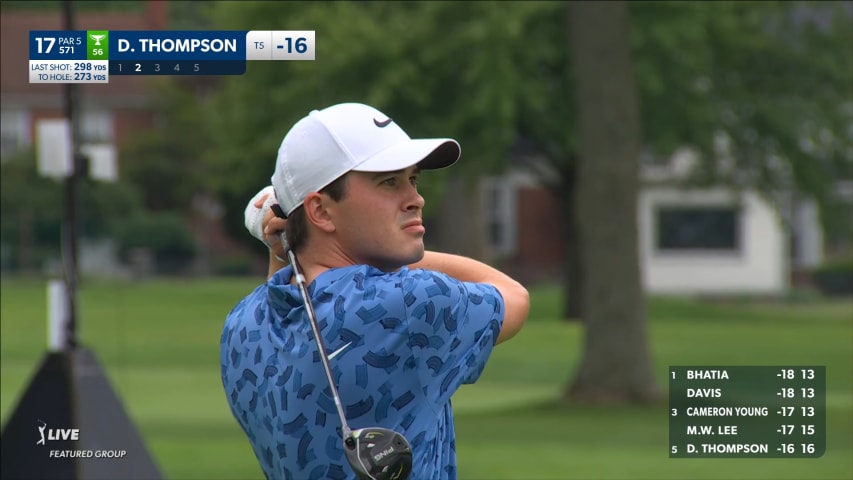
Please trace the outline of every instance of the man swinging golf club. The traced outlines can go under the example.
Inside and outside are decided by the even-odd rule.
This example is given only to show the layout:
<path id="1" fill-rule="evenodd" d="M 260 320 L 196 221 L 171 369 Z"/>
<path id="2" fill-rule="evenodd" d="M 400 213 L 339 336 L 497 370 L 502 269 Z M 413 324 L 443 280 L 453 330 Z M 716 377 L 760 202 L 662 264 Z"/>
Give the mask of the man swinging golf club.
<path id="1" fill-rule="evenodd" d="M 267 479 L 358 479 L 456 479 L 455 437 L 450 397 L 463 383 L 473 383 L 481 373 L 494 345 L 515 336 L 527 316 L 529 301 L 526 289 L 508 276 L 484 264 L 465 257 L 424 251 L 422 215 L 424 200 L 416 189 L 420 171 L 451 166 L 460 156 L 460 146 L 452 139 L 412 139 L 386 115 L 367 105 L 349 103 L 312 112 L 293 126 L 281 143 L 272 182 L 276 199 L 264 202 L 263 191 L 247 207 L 246 222 L 253 234 L 271 246 L 270 278 L 235 306 L 227 316 L 221 339 L 221 373 L 226 396 L 233 413 L 247 435 Z M 282 220 L 267 211 L 277 209 Z"/>

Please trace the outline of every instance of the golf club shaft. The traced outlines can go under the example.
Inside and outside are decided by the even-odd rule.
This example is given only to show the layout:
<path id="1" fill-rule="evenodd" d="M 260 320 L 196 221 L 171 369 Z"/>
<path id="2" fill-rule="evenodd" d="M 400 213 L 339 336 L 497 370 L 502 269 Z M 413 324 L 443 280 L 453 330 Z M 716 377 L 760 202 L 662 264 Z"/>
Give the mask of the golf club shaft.
<path id="1" fill-rule="evenodd" d="M 307 289 L 306 280 L 299 269 L 295 254 L 289 247 L 283 232 L 281 235 L 282 245 L 286 250 L 289 261 L 293 269 L 297 285 L 304 302 L 309 321 L 311 327 L 319 350 L 320 356 L 329 385 L 342 425 L 342 435 L 344 439 L 348 438 L 352 432 L 347 423 L 345 415 L 340 398 L 333 377 L 328 357 L 321 336 L 317 323 L 315 313 Z"/>

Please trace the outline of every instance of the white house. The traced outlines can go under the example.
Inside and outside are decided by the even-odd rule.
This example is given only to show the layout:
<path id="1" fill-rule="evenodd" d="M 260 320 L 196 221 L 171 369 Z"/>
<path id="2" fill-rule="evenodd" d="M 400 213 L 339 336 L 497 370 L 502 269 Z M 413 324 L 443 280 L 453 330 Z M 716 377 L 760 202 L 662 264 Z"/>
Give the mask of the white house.
<path id="1" fill-rule="evenodd" d="M 643 184 L 638 200 L 639 247 L 644 284 L 648 292 L 671 294 L 783 294 L 790 288 L 792 267 L 814 267 L 822 261 L 823 241 L 817 210 L 813 202 L 790 200 L 772 203 L 753 190 L 737 191 L 727 187 L 690 188 L 677 186 L 679 180 L 689 173 L 698 160 L 689 150 L 680 150 L 663 166 L 644 166 L 642 173 Z"/>
<path id="2" fill-rule="evenodd" d="M 780 294 L 787 290 L 790 277 L 787 236 L 779 216 L 771 205 L 753 192 L 735 194 L 723 188 L 689 190 L 663 186 L 648 186 L 641 191 L 638 203 L 639 246 L 641 253 L 641 269 L 646 290 L 653 293 L 695 294 L 730 293 Z"/>
<path id="3" fill-rule="evenodd" d="M 780 295 L 790 289 L 792 268 L 817 266 L 823 259 L 823 239 L 817 209 L 812 201 L 772 203 L 754 191 L 735 191 L 724 186 L 703 188 L 682 186 L 679 180 L 691 170 L 696 160 L 688 150 L 676 154 L 664 165 L 643 165 L 642 182 L 637 205 L 637 216 L 642 278 L 646 291 L 653 294 L 735 294 Z M 564 268 L 562 230 L 554 219 L 561 218 L 560 208 L 549 193 L 532 175 L 515 170 L 504 175 L 481 182 L 488 252 L 501 260 L 502 268 L 526 281 L 561 279 Z"/>

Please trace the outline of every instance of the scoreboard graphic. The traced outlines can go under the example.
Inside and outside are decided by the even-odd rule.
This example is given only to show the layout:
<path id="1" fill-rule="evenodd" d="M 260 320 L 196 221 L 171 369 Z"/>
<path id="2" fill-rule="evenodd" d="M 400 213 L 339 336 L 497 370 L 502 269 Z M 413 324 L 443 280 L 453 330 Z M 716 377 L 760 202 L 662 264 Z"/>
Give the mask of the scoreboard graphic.
<path id="1" fill-rule="evenodd" d="M 670 458 L 819 458 L 826 452 L 826 366 L 670 366 L 669 413 Z"/>
<path id="2" fill-rule="evenodd" d="M 128 75 L 240 75 L 246 72 L 246 61 L 315 60 L 315 31 L 145 31 L 75 30 L 71 31 L 30 31 L 29 44 L 29 83 L 109 83 L 110 76 Z"/>

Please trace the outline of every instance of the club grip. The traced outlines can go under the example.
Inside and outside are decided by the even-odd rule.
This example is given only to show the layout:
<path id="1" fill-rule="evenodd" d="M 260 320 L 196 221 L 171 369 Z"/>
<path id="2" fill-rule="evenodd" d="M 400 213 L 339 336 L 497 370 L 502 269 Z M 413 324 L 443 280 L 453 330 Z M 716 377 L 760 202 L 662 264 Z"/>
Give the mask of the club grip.
<path id="1" fill-rule="evenodd" d="M 281 208 L 279 204 L 275 203 L 277 204 L 270 205 L 272 206 L 270 207 L 276 216 L 283 219 L 286 219 L 287 217 L 284 212 Z"/>

